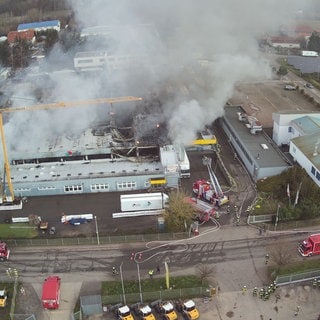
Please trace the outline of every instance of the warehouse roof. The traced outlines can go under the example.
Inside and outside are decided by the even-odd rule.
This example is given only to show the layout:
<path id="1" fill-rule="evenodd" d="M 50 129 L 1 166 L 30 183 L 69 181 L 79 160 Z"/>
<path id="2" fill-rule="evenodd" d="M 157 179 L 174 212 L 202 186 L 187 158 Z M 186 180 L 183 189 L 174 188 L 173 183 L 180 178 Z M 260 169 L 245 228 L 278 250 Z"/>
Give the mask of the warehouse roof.
<path id="1" fill-rule="evenodd" d="M 287 160 L 278 149 L 277 147 L 270 137 L 269 137 L 263 132 L 256 134 L 251 134 L 249 129 L 244 122 L 239 121 L 237 112 L 245 112 L 241 106 L 225 106 L 225 117 L 232 125 L 233 129 L 237 134 L 237 138 L 244 148 L 246 153 L 250 154 L 253 159 L 254 157 L 256 162 L 260 168 L 277 167 L 284 167 L 288 166 Z"/>
<path id="2" fill-rule="evenodd" d="M 151 173 L 163 172 L 163 168 L 160 162 L 134 162 L 122 159 L 113 160 L 109 159 L 101 159 L 103 160 L 84 161 L 86 160 L 78 161 L 67 161 L 52 163 L 30 164 L 24 164 L 16 166 L 11 166 L 11 175 L 13 183 L 22 182 L 59 181 L 64 181 L 72 179 L 89 179 L 114 176 L 141 175 L 147 175 Z"/>
<path id="3" fill-rule="evenodd" d="M 319 132 L 305 136 L 301 136 L 293 139 L 291 141 L 313 164 L 317 169 L 320 169 L 320 132 Z"/>
<path id="4" fill-rule="evenodd" d="M 60 21 L 58 20 L 49 20 L 51 21 L 47 21 L 35 22 L 19 24 L 17 28 L 17 31 L 23 31 L 31 29 L 37 30 L 37 29 L 56 28 L 60 29 Z"/>
<path id="5" fill-rule="evenodd" d="M 320 132 L 320 119 L 315 117 L 307 116 L 306 116 L 292 120 L 292 123 L 296 126 L 306 135 L 312 134 L 318 132 Z"/>

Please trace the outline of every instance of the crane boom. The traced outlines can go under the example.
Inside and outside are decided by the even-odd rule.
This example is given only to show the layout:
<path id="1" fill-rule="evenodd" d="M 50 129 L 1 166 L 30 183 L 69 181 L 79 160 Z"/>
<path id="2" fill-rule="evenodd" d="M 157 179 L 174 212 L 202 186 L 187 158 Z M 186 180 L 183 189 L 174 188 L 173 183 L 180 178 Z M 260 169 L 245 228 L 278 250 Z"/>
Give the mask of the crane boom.
<path id="1" fill-rule="evenodd" d="M 3 118 L 1 112 L 0 115 L 0 128 L 1 136 L 2 146 L 4 161 L 5 171 L 8 183 L 9 190 L 11 197 L 10 201 L 11 200 L 13 203 L 14 199 L 14 195 L 13 186 L 11 180 L 11 174 L 9 162 L 7 152 L 7 147 L 6 147 L 4 131 L 3 124 Z"/>
<path id="2" fill-rule="evenodd" d="M 4 129 L 3 124 L 3 113 L 12 113 L 22 111 L 28 111 L 47 110 L 53 108 L 58 108 L 77 107 L 96 104 L 109 104 L 125 102 L 130 102 L 141 101 L 142 98 L 130 96 L 125 97 L 111 98 L 100 98 L 96 99 L 84 100 L 65 102 L 60 102 L 48 104 L 42 104 L 30 106 L 9 108 L 0 108 L 0 129 L 3 155 L 5 168 L 5 172 L 7 179 L 8 186 L 11 198 L 9 202 L 13 202 L 15 199 L 13 185 L 11 179 L 11 174 L 10 167 L 5 139 Z"/>
<path id="3" fill-rule="evenodd" d="M 128 97 L 110 98 L 105 98 L 86 100 L 82 100 L 66 102 L 59 102 L 48 104 L 41 104 L 37 105 L 20 107 L 8 108 L 0 108 L 0 113 L 11 113 L 19 111 L 29 111 L 44 110 L 54 108 L 60 108 L 75 107 L 96 104 L 102 104 L 107 103 L 111 104 L 115 103 L 128 102 L 140 101 L 143 99 L 141 98 L 130 96 L 126 96 Z"/>

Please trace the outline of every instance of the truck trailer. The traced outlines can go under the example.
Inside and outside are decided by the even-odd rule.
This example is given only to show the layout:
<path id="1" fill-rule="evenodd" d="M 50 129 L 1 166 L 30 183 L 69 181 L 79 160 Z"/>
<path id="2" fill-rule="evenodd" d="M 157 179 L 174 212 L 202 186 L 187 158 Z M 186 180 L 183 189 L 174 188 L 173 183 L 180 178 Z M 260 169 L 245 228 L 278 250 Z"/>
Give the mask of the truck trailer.
<path id="1" fill-rule="evenodd" d="M 60 302 L 60 284 L 61 280 L 60 277 L 56 276 L 50 276 L 45 279 L 45 280 L 43 284 L 42 291 L 42 304 L 45 309 L 58 309 Z"/>
<path id="2" fill-rule="evenodd" d="M 120 198 L 121 212 L 139 211 L 143 211 L 160 210 L 165 208 L 165 206 L 169 199 L 169 197 L 167 194 L 160 192 L 156 193 L 151 193 L 133 194 L 121 195 Z"/>
<path id="3" fill-rule="evenodd" d="M 301 53 L 302 56 L 307 57 L 318 57 L 319 55 L 320 54 L 316 51 L 307 51 L 303 50 Z"/>
<path id="4" fill-rule="evenodd" d="M 299 242 L 298 250 L 301 255 L 305 257 L 315 255 L 320 254 L 320 234 L 312 234 L 306 239 L 300 243 Z"/>

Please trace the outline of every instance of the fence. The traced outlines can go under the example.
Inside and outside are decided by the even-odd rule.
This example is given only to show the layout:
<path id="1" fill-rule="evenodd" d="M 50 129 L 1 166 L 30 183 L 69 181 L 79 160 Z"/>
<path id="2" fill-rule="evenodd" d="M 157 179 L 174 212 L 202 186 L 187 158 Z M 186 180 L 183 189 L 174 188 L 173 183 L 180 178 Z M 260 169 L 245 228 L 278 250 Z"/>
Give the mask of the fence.
<path id="1" fill-rule="evenodd" d="M 285 285 L 302 282 L 309 281 L 310 281 L 316 278 L 320 278 L 320 270 L 314 270 L 316 271 L 311 271 L 303 273 L 293 274 L 282 276 L 277 276 L 276 281 L 277 284 L 280 285 Z"/>
<path id="2" fill-rule="evenodd" d="M 247 221 L 248 224 L 260 223 L 267 222 L 271 222 L 273 217 L 276 215 L 268 214 L 270 215 L 249 215 Z"/>
<path id="3" fill-rule="evenodd" d="M 94 236 L 90 236 L 88 237 L 64 238 L 46 238 L 24 239 L 11 239 L 5 240 L 9 247 L 26 246 L 62 246 L 85 245 L 98 245 L 98 238 Z M 160 241 L 177 240 L 184 239 L 189 237 L 189 233 L 159 233 L 155 234 L 142 234 L 130 235 L 108 236 L 99 236 L 99 244 L 111 244 L 120 243 L 139 242 Z"/>

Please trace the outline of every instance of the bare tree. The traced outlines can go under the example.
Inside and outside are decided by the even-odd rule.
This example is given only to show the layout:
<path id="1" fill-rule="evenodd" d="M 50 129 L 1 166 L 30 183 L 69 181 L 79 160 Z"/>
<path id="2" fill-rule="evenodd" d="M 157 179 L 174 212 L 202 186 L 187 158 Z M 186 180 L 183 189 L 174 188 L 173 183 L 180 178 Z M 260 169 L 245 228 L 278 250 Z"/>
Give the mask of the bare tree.
<path id="1" fill-rule="evenodd" d="M 213 282 L 214 277 L 215 273 L 215 267 L 211 265 L 200 263 L 202 264 L 197 265 L 196 267 L 196 271 L 197 275 L 201 280 L 202 284 L 208 284 L 209 282 Z"/>
<path id="2" fill-rule="evenodd" d="M 288 252 L 288 247 L 287 245 L 283 243 L 280 243 L 276 245 L 271 247 L 270 248 L 269 253 L 270 251 L 270 256 L 274 263 L 278 266 L 283 266 L 289 264 L 292 260 L 292 256 L 290 252 Z"/>

